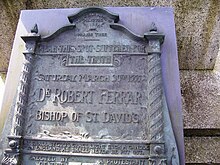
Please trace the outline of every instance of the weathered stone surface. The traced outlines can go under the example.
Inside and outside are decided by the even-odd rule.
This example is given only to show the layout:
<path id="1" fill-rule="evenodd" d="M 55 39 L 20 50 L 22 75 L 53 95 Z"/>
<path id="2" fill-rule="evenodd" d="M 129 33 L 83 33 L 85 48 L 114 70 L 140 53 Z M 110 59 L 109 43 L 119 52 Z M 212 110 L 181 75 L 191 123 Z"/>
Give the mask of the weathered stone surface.
<path id="1" fill-rule="evenodd" d="M 220 148 L 219 146 L 220 142 L 220 137 L 185 137 L 185 143 L 186 163 L 201 163 L 206 164 L 204 163 L 211 164 L 219 164 L 220 162 L 220 156 L 219 158 Z"/>
<path id="2" fill-rule="evenodd" d="M 220 58 L 219 54 L 216 63 L 215 69 L 211 71 L 183 71 L 185 70 L 180 71 L 181 86 L 182 98 L 184 118 L 184 128 L 220 128 L 220 115 L 219 111 L 220 107 Z"/>
<path id="3" fill-rule="evenodd" d="M 12 1 L 11 2 L 7 1 L 0 1 L 0 13 L 1 11 L 0 18 L 0 30 L 1 28 L 0 37 L 0 72 L 6 72 L 7 70 L 11 52 L 14 36 L 16 28 L 16 25 L 18 21 L 18 14 L 20 13 L 17 13 L 21 7 L 20 3 L 16 6 L 19 8 L 14 7 L 11 3 Z"/>
<path id="4" fill-rule="evenodd" d="M 214 0 L 203 1 L 201 0 L 193 0 L 189 1 L 185 0 L 180 0 L 175 2 L 175 18 L 178 43 L 180 69 L 212 69 L 215 63 L 215 59 L 218 53 L 219 45 L 219 34 L 220 22 L 219 18 L 220 14 L 220 1 Z"/>
<path id="5" fill-rule="evenodd" d="M 24 44 L 19 38 L 24 35 L 23 39 L 26 43 L 26 48 L 24 64 L 20 81 L 22 85 L 18 87 L 16 100 L 13 104 L 10 115 L 14 120 L 8 120 L 7 128 L 3 133 L 3 137 L 9 134 L 15 139 L 20 147 L 17 137 L 23 136 L 24 141 L 23 150 L 25 164 L 35 164 L 35 160 L 30 157 L 30 152 L 35 151 L 45 155 L 49 154 L 42 148 L 37 150 L 35 141 L 42 146 L 41 140 L 47 141 L 44 145 L 50 145 L 55 142 L 68 138 L 70 144 L 84 142 L 88 139 L 90 143 L 109 143 L 108 140 L 117 140 L 117 145 L 120 145 L 120 140 L 127 143 L 149 139 L 155 141 L 165 138 L 166 148 L 161 150 L 158 156 L 162 157 L 162 150 L 166 152 L 166 158 L 169 164 L 173 162 L 179 163 L 178 158 L 182 158 L 180 164 L 184 164 L 183 144 L 180 97 L 179 78 L 175 35 L 174 30 L 173 12 L 171 8 L 143 8 L 109 8 L 109 10 L 118 13 L 122 22 L 129 25 L 143 35 L 135 35 L 123 26 L 116 23 L 119 18 L 115 15 L 107 14 L 105 10 L 94 8 L 81 12 L 72 25 L 66 23 L 68 15 L 75 13 L 78 9 L 23 11 L 20 18 L 12 56 L 10 63 L 9 71 L 17 70 L 15 60 L 16 54 L 22 56 L 20 51 Z M 66 154 L 72 156 L 69 161 L 92 162 L 96 160 L 105 161 L 115 157 L 109 148 L 107 156 L 100 155 L 97 159 L 95 153 L 90 152 L 94 158 L 82 160 L 83 155 L 77 159 L 73 158 L 75 151 L 69 153 L 67 146 Z M 120 154 L 114 160 L 120 156 L 123 160 L 131 156 L 136 160 L 151 161 L 155 162 L 156 151 L 149 151 L 151 157 L 153 152 L 153 159 L 145 160 L 148 151 L 143 151 L 143 158 L 135 156 L 135 152 Z M 163 40 L 163 35 L 155 32 L 145 33 L 153 21 L 166 37 L 164 44 L 162 56 L 159 55 L 160 45 Z M 120 118 L 114 121 L 108 116 L 122 112 L 129 116 L 133 115 L 138 118 L 123 122 Z M 40 27 L 39 32 L 42 36 L 34 34 L 26 36 L 35 23 Z M 139 75 L 147 79 L 138 82 L 132 82 L 128 75 Z M 98 79 L 94 81 L 87 77 L 103 75 L 108 78 L 103 82 Z M 7 80 L 7 86 L 16 80 L 10 71 Z M 56 160 L 61 161 L 63 154 L 62 147 L 57 152 Z M 103 61 L 89 60 L 89 57 L 99 58 L 107 57 L 111 60 Z M 7 151 L 3 162 L 7 161 L 8 157 L 14 157 L 13 153 Z M 145 16 L 149 18 L 146 24 L 142 24 Z M 56 118 L 56 114 L 66 116 L 62 119 Z M 20 151 L 14 149 L 14 145 L 9 145 L 15 153 Z M 2 140 L 3 148 L 6 148 L 6 140 Z M 136 19 L 134 12 L 142 14 Z M 81 119 L 76 119 L 76 114 L 81 114 Z M 163 94 L 168 96 L 166 105 Z M 161 88 L 163 76 L 164 94 Z M 158 158 L 157 163 L 166 161 Z M 56 19 L 49 24 L 44 23 Z M 30 94 L 27 100 L 28 92 L 30 87 Z M 49 153 L 51 147 L 46 147 Z M 79 56 L 81 61 L 75 60 Z M 132 92 L 136 98 L 132 99 Z M 95 114 L 95 118 L 88 117 Z M 42 37 L 48 34 L 52 36 Z M 172 68 L 168 65 L 172 62 Z M 7 88 L 7 92 L 13 89 Z M 129 93 L 129 97 L 123 95 Z M 19 122 L 26 118 L 25 122 Z M 141 26 L 135 27 L 136 23 Z M 58 28 L 62 28 L 54 33 Z M 20 63 L 23 58 L 19 58 Z M 118 76 L 123 78 L 118 80 Z M 153 130 L 149 134 L 148 130 Z M 66 75 L 70 78 L 65 79 Z M 163 130 L 167 133 L 162 134 Z M 151 40 L 154 34 L 153 42 Z M 11 130 L 10 134 L 6 132 Z M 13 77 L 14 81 L 9 78 Z"/>
<path id="6" fill-rule="evenodd" d="M 4 89 L 5 85 L 4 80 L 5 82 L 5 74 L 0 74 L 0 106 L 1 108 L 3 98 Z M 1 111 L 1 110 L 0 108 L 0 113 Z"/>
<path id="7" fill-rule="evenodd" d="M 0 17 L 1 21 L 0 26 L 1 30 L 0 37 L 0 62 L 0 71 L 6 71 L 7 69 L 14 36 L 15 28 L 18 21 L 18 17 L 20 9 L 57 8 L 81 7 L 92 6 L 171 6 L 174 8 L 178 46 L 179 56 L 179 64 L 181 69 L 212 69 L 214 65 L 218 50 L 219 46 L 219 37 L 220 33 L 218 33 L 220 21 L 219 18 L 220 12 L 220 1 L 216 0 L 209 0 L 205 1 L 201 0 L 194 0 L 190 1 L 184 0 L 156 0 L 144 1 L 140 0 L 132 1 L 127 1 L 125 2 L 121 0 L 111 1 L 80 1 L 80 4 L 78 1 L 64 0 L 56 0 L 58 1 L 47 0 L 43 1 L 39 0 L 32 1 L 32 0 L 25 1 L 25 0 L 14 1 L 10 0 L 2 0 L 0 3 L 1 16 Z"/>
<path id="8" fill-rule="evenodd" d="M 154 0 L 145 2 L 135 1 L 126 2 L 130 6 L 135 5 L 154 5 L 173 5 L 175 1 L 176 9 L 174 5 L 176 16 L 175 18 L 177 33 L 179 56 L 179 61 L 181 69 L 194 68 L 198 61 L 201 61 L 198 64 L 203 67 L 196 67 L 202 69 L 213 68 L 215 59 L 211 60 L 212 55 L 215 58 L 218 45 L 218 33 L 216 36 L 216 31 L 209 27 L 213 27 L 217 30 L 218 25 L 217 19 L 212 19 L 220 16 L 218 15 L 215 17 L 216 9 L 220 9 L 218 0 L 209 0 L 205 1 L 201 0 L 185 1 L 187 0 L 165 1 L 158 1 Z M 197 128 L 201 127 L 204 128 L 215 127 L 219 128 L 219 95 L 219 68 L 212 72 L 201 70 L 201 72 L 193 71 L 181 71 L 181 83 L 183 95 L 184 122 L 185 128 Z M 101 2 L 91 1 L 84 1 L 79 3 L 66 1 L 40 1 L 36 0 L 35 2 L 22 0 L 16 1 L 8 0 L 0 1 L 1 20 L 0 25 L 1 30 L 0 37 L 0 64 L 0 70 L 6 71 L 13 40 L 19 12 L 20 9 L 45 8 L 79 7 L 95 5 L 116 6 L 116 5 L 123 6 L 125 2 L 117 1 L 112 2 L 110 1 Z M 204 56 L 201 55 L 201 50 L 205 44 L 208 47 L 213 50 L 213 54 L 207 54 Z M 204 45 L 196 45 L 199 39 L 192 38 L 193 35 L 201 37 L 201 36 L 206 37 Z M 12 77 L 9 78 L 13 83 L 20 71 L 13 71 Z M 213 152 L 219 145 L 219 143 L 215 143 L 215 148 L 208 149 L 204 152 Z M 12 93 L 8 93 L 6 100 L 10 100 L 13 95 Z M 14 65 L 20 70 L 19 62 L 14 61 Z M 187 150 L 186 154 L 189 155 L 193 153 L 192 150 Z M 17 82 L 14 82 L 15 86 L 11 84 L 10 88 L 15 88 Z M 8 109 L 9 106 L 6 101 L 4 108 Z M 217 26 L 209 26 L 210 22 L 217 25 Z M 203 24 L 202 20 L 207 20 L 207 22 Z M 197 2 L 200 7 L 196 8 Z M 210 33 L 212 37 L 208 40 Z M 21 51 L 16 53 L 21 55 Z M 1 120 L 4 116 L 0 116 Z M 193 42 L 190 42 L 190 37 Z M 209 5 L 211 4 L 217 4 L 215 5 Z M 4 8 L 6 4 L 7 8 Z M 206 29 L 200 27 L 206 27 Z M 186 77 L 187 80 L 183 79 Z M 193 6 L 195 7 L 188 7 Z"/>

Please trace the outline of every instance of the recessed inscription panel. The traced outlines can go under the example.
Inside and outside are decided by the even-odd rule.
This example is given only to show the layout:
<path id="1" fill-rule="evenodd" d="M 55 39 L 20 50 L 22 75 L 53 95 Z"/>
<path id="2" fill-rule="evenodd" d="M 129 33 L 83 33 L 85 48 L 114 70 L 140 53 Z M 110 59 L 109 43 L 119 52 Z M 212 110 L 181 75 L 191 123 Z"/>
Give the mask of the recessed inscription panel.
<path id="1" fill-rule="evenodd" d="M 83 141 L 80 140 L 76 141 L 61 140 L 35 139 L 25 139 L 24 144 L 24 152 L 26 156 L 24 157 L 25 161 L 29 161 L 31 165 L 34 164 L 69 164 L 78 163 L 87 164 L 85 163 L 92 164 L 109 164 L 107 165 L 116 164 L 136 164 L 143 165 L 148 163 L 148 159 L 150 152 L 150 145 L 142 141 L 125 142 L 119 141 L 93 141 L 89 140 Z"/>
<path id="2" fill-rule="evenodd" d="M 142 41 L 138 41 L 122 31 L 112 29 L 110 25 L 113 21 L 102 14 L 96 14 L 92 13 L 78 19 L 76 26 L 74 29 L 64 31 L 52 39 L 46 38 L 39 42 L 36 51 L 36 55 L 32 72 L 30 94 L 28 103 L 27 118 L 24 135 L 28 139 L 24 139 L 24 162 L 32 162 L 32 164 L 110 164 L 147 164 L 146 158 L 150 156 L 149 131 L 149 115 L 147 105 L 148 96 L 147 89 L 148 75 L 147 71 L 148 67 L 147 62 L 147 42 L 142 39 Z"/>
<path id="3" fill-rule="evenodd" d="M 43 136 L 44 131 L 59 135 L 64 131 L 69 131 L 74 137 L 86 132 L 88 137 L 102 139 L 119 139 L 125 137 L 122 139 L 145 139 L 144 135 L 148 135 L 144 131 L 146 127 L 147 113 L 147 94 L 146 89 L 147 75 L 144 70 L 147 66 L 139 66 L 137 61 L 142 61 L 146 63 L 145 55 L 123 55 L 123 62 L 121 62 L 120 66 L 104 67 L 98 67 L 94 66 L 86 67 L 65 67 L 57 64 L 54 68 L 51 64 L 51 70 L 45 73 L 45 67 L 50 67 L 50 61 L 59 63 L 59 59 L 54 58 L 53 60 L 51 56 L 42 57 L 41 55 L 36 61 L 36 66 L 33 73 L 32 78 L 33 79 L 31 92 L 33 95 L 29 102 L 30 107 L 32 110 L 27 112 L 30 119 L 30 125 L 26 125 L 26 135 L 32 135 Z M 42 65 L 37 65 L 39 63 Z"/>

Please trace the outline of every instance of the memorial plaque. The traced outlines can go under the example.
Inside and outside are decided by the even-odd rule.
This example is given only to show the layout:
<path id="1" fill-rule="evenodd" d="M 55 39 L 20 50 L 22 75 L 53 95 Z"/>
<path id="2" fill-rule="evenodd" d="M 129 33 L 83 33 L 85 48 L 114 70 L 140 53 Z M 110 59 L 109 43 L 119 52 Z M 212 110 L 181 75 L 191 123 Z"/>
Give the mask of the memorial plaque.
<path id="1" fill-rule="evenodd" d="M 1 164 L 48 165 L 156 165 L 179 164 L 178 151 L 165 99 L 162 82 L 161 65 L 161 46 L 164 40 L 164 36 L 153 22 L 144 35 L 137 35 L 123 25 L 118 23 L 120 16 L 102 8 L 93 7 L 84 9 L 68 17 L 70 24 L 59 29 L 55 32 L 47 36 L 39 36 L 37 23 L 29 35 L 21 37 L 26 44 L 25 61 L 18 90 L 10 134 L 8 138 L 8 149 L 5 149 L 5 154 Z"/>

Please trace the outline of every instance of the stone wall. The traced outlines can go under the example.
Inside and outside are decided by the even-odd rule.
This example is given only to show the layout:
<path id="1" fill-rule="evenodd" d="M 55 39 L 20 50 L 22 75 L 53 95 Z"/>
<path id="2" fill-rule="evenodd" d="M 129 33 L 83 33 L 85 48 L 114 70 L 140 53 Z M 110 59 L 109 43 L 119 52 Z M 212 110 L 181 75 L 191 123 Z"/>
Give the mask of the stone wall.
<path id="1" fill-rule="evenodd" d="M 120 0 L 110 1 L 86 0 L 82 1 L 60 0 L 55 1 L 51 0 L 16 0 L 1 0 L 0 3 L 0 30 L 0 72 L 7 72 L 9 60 L 20 10 L 29 9 L 52 8 L 62 8 L 94 6 L 170 6 L 174 8 L 175 16 L 177 38 L 179 57 L 181 87 L 183 106 L 184 122 L 186 157 L 187 164 L 200 163 L 220 163 L 220 158 L 217 153 L 220 153 L 220 96 L 220 54 L 218 57 L 220 32 L 218 34 L 220 23 L 220 0 L 214 0 L 151 0 L 147 1 L 139 0 Z"/>
<path id="2" fill-rule="evenodd" d="M 218 33 L 220 25 L 220 1 L 216 0 L 168 0 L 150 0 L 146 1 L 140 0 L 108 0 L 110 1 L 88 0 L 83 1 L 61 0 L 54 1 L 52 0 L 1 0 L 0 3 L 0 8 L 1 12 L 0 19 L 1 21 L 0 26 L 1 30 L 0 37 L 0 71 L 6 71 L 8 64 L 10 56 L 10 51 L 12 47 L 13 40 L 14 34 L 18 20 L 20 10 L 30 9 L 53 8 L 66 8 L 75 7 L 98 6 L 170 6 L 174 8 L 175 14 L 176 29 L 178 46 L 179 58 L 180 69 L 213 69 L 216 59 L 219 47 L 219 43 L 220 33 Z"/>
<path id="3" fill-rule="evenodd" d="M 180 70 L 180 74 L 181 88 L 183 108 L 184 122 L 185 145 L 186 161 L 188 163 L 203 163 L 218 164 L 220 163 L 220 159 L 219 155 L 220 151 L 220 104 L 220 53 L 217 57 L 216 64 L 213 70 L 202 70 L 198 71 L 192 70 Z"/>

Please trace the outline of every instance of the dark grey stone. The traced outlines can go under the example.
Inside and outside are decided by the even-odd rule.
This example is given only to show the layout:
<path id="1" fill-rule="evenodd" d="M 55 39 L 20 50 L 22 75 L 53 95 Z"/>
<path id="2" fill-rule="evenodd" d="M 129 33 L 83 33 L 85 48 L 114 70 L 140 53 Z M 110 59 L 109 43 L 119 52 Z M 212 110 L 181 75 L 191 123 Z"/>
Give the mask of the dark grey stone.
<path id="1" fill-rule="evenodd" d="M 184 164 L 184 155 L 179 80 L 175 35 L 172 10 L 168 8 L 111 8 L 107 9 L 93 7 L 80 10 L 75 9 L 51 10 L 22 12 L 21 19 L 32 34 L 22 37 L 26 44 L 25 61 L 17 96 L 12 112 L 14 113 L 10 128 L 11 132 L 8 137 L 8 146 L 5 150 L 5 154 L 1 164 L 26 164 L 30 165 L 39 164 L 87 165 L 98 164 L 106 164 L 110 165 L 117 164 L 144 165 L 144 164 L 159 165 L 171 164 L 173 165 Z M 56 12 L 69 19 L 68 25 L 61 17 L 55 18 Z M 47 18 L 56 19 L 58 22 L 43 23 Z M 29 20 L 32 14 L 38 17 L 36 21 Z M 54 32 L 45 37 L 42 36 L 48 30 Z M 59 27 L 56 32 L 54 26 Z M 161 56 L 161 47 L 163 43 L 162 54 Z M 66 25 L 61 27 L 58 25 Z M 111 11 L 119 14 L 114 14 Z"/>

